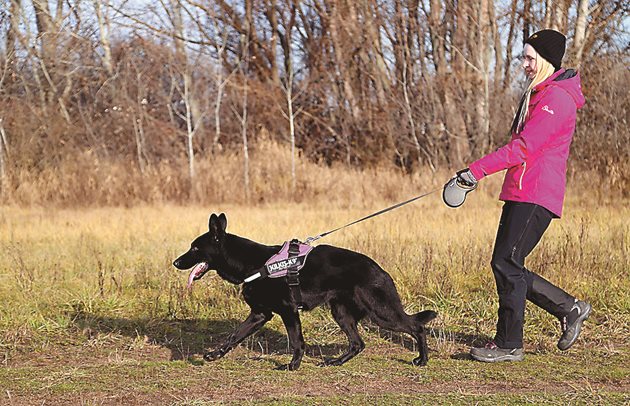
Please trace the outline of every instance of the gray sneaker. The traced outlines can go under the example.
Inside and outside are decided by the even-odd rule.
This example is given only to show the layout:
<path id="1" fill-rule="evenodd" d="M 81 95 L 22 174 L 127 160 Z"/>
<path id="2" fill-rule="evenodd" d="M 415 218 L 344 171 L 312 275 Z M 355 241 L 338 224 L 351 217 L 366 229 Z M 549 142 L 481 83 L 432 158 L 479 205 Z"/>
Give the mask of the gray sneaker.
<path id="1" fill-rule="evenodd" d="M 580 334 L 583 322 L 588 318 L 591 312 L 592 308 L 590 304 L 576 299 L 576 301 L 571 310 L 568 314 L 560 319 L 562 331 L 562 334 L 557 344 L 558 348 L 563 351 L 567 350 L 572 346 L 579 336 Z"/>
<path id="2" fill-rule="evenodd" d="M 524 357 L 523 348 L 507 349 L 499 348 L 492 340 L 483 347 L 475 347 L 471 348 L 470 353 L 473 359 L 483 362 L 491 362 L 514 361 L 522 361 Z"/>

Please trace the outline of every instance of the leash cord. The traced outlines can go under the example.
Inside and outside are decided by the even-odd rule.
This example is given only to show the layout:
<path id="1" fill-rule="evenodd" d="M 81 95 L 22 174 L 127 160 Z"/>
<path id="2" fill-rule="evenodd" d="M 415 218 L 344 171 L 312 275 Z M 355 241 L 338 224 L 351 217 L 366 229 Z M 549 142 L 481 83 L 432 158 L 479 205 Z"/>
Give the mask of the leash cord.
<path id="1" fill-rule="evenodd" d="M 439 188 L 407 200 L 396 204 L 371 214 L 360 219 L 354 221 L 345 225 L 323 233 L 313 237 L 308 237 L 305 242 L 307 245 L 317 240 L 335 232 L 358 223 L 369 219 L 408 204 L 441 190 L 441 188 Z"/>

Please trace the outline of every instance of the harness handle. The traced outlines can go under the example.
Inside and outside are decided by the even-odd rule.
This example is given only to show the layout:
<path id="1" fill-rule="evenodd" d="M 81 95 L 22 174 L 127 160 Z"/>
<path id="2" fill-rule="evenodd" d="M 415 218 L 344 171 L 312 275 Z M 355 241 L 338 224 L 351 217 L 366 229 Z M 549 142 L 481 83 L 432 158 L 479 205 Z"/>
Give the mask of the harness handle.
<path id="1" fill-rule="evenodd" d="M 316 236 L 308 237 L 304 243 L 309 245 L 313 242 L 328 235 L 345 228 L 358 223 L 387 212 L 395 209 L 427 196 L 441 190 L 441 188 L 431 191 L 396 204 L 371 214 L 360 219 L 354 221 L 345 225 L 323 233 Z"/>

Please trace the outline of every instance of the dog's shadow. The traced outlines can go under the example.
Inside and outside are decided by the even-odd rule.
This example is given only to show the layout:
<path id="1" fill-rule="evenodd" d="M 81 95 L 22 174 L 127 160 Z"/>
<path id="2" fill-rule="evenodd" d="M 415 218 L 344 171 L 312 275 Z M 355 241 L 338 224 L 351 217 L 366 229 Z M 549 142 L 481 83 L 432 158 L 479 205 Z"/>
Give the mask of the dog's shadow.
<path id="1" fill-rule="evenodd" d="M 109 317 L 91 313 L 77 312 L 72 317 L 75 327 L 88 337 L 94 337 L 100 334 L 119 334 L 170 350 L 170 360 L 186 360 L 193 362 L 207 351 L 219 347 L 242 321 L 234 319 L 174 319 L 124 318 Z M 282 354 L 291 353 L 289 348 L 287 335 L 268 327 L 264 327 L 244 341 L 240 345 L 260 355 L 277 353 Z M 317 358 L 337 356 L 347 348 L 346 344 L 307 345 L 305 354 Z"/>
<path id="2" fill-rule="evenodd" d="M 193 363 L 207 351 L 217 347 L 234 331 L 241 321 L 234 319 L 165 319 L 139 318 L 121 318 L 105 316 L 92 313 L 76 312 L 72 317 L 75 327 L 88 337 L 95 337 L 99 334 L 119 334 L 170 350 L 170 360 L 186 360 Z M 271 328 L 264 327 L 240 344 L 261 356 L 267 354 L 284 354 L 291 353 L 286 334 Z M 403 347 L 412 352 L 417 352 L 417 346 L 414 340 L 405 334 L 393 332 L 379 328 L 368 320 L 361 323 L 365 334 L 376 334 L 382 339 Z M 308 356 L 321 359 L 338 356 L 348 348 L 343 334 L 340 330 L 341 343 L 311 345 L 307 340 L 305 352 Z M 457 343 L 471 346 L 483 343 L 486 337 L 430 328 L 428 334 L 429 340 L 444 337 Z M 468 353 L 452 354 L 452 359 L 469 359 Z M 410 361 L 399 360 L 406 363 Z"/>

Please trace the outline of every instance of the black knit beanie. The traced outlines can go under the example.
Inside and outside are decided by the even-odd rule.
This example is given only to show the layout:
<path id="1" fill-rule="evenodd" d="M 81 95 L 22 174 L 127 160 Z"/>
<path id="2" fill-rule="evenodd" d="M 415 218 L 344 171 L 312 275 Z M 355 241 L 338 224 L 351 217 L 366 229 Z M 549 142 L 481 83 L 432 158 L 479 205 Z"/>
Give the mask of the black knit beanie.
<path id="1" fill-rule="evenodd" d="M 542 30 L 535 33 L 525 40 L 525 44 L 530 44 L 536 51 L 536 52 L 553 65 L 556 70 L 560 69 L 562 60 L 566 49 L 566 37 L 558 31 L 547 29 L 546 30 Z"/>

